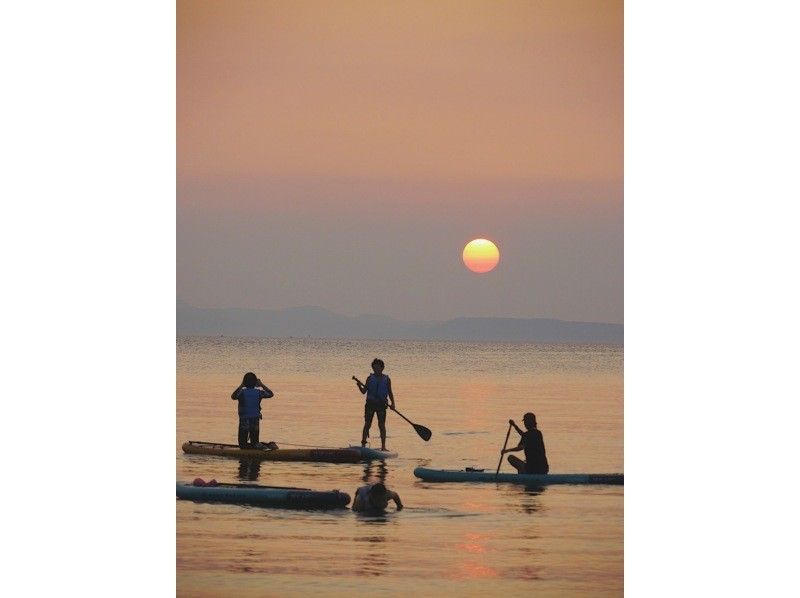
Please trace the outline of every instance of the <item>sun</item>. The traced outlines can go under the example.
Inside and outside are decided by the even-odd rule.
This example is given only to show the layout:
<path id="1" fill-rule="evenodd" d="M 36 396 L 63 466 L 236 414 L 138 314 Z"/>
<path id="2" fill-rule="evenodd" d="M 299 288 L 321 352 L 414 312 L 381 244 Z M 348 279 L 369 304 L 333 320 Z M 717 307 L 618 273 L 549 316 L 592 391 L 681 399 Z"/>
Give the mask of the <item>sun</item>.
<path id="1" fill-rule="evenodd" d="M 490 240 L 481 238 L 473 240 L 466 244 L 462 254 L 462 258 L 467 268 L 476 273 L 485 273 L 494 269 L 498 263 L 500 255 L 497 246 Z"/>

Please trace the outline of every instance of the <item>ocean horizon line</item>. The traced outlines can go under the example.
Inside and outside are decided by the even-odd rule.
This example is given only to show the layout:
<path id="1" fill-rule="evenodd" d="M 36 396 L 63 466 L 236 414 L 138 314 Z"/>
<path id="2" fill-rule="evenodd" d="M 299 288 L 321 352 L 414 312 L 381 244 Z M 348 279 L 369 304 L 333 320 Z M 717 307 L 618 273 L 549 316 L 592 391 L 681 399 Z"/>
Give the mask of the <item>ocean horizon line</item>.
<path id="1" fill-rule="evenodd" d="M 343 315 L 321 308 L 294 308 L 283 310 L 267 310 L 224 308 L 197 308 L 184 304 L 178 304 L 176 312 L 176 331 L 179 335 L 269 338 L 342 338 L 384 340 L 422 340 L 552 343 L 624 344 L 624 325 L 590 322 L 575 322 L 545 318 L 476 318 L 464 317 L 438 321 L 403 321 L 374 315 L 353 317 Z"/>

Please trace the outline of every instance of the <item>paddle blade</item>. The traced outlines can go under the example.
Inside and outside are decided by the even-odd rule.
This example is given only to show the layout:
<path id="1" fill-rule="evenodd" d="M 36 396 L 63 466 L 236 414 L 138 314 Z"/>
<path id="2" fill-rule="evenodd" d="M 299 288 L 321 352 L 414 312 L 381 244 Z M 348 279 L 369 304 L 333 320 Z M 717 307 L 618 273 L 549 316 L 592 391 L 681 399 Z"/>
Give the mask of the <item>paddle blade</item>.
<path id="1" fill-rule="evenodd" d="M 431 430 L 424 426 L 416 424 L 412 424 L 415 430 L 421 438 L 425 441 L 429 441 L 432 435 Z"/>
<path id="2" fill-rule="evenodd" d="M 424 426 L 414 423 L 394 408 L 390 408 L 397 414 L 411 425 L 423 440 L 427 441 L 431 438 L 432 434 L 431 430 Z"/>

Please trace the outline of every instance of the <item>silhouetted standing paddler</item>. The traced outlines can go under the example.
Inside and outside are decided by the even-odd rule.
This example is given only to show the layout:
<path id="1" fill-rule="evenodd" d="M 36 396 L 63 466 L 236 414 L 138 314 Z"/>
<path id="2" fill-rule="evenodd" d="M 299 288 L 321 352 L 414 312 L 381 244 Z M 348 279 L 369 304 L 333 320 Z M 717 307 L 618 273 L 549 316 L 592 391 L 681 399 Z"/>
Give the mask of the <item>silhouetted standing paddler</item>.
<path id="1" fill-rule="evenodd" d="M 377 415 L 381 441 L 381 450 L 386 450 L 386 408 L 395 409 L 395 402 L 391 386 L 391 380 L 388 375 L 383 374 L 384 362 L 376 357 L 372 362 L 373 373 L 368 376 L 364 384 L 354 376 L 352 378 L 356 383 L 360 392 L 367 395 L 364 410 L 364 425 L 362 433 L 361 445 L 365 446 L 368 438 L 373 416 Z"/>

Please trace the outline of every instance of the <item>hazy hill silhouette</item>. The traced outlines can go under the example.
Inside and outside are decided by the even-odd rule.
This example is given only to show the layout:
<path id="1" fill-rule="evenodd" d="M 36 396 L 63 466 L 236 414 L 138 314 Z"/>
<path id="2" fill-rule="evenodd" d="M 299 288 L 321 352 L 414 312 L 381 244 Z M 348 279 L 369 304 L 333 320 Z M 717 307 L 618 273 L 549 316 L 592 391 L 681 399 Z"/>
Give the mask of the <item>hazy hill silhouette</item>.
<path id="1" fill-rule="evenodd" d="M 272 337 L 301 337 L 438 340 L 594 343 L 623 344 L 623 325 L 617 324 L 563 321 L 554 319 L 488 318 L 457 318 L 445 321 L 403 321 L 380 315 L 346 316 L 313 306 L 291 308 L 280 310 L 266 310 L 223 308 L 197 308 L 182 302 L 177 302 L 177 335 Z"/>

